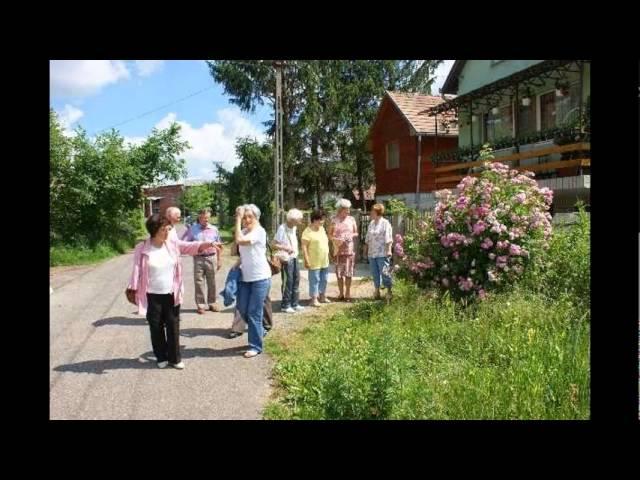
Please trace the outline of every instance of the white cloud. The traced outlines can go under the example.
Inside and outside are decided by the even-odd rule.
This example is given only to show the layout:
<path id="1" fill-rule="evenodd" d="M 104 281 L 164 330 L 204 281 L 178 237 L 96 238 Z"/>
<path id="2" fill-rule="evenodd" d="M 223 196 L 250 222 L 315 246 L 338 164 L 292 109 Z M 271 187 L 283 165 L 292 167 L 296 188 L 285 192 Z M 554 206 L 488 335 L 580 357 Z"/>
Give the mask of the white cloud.
<path id="1" fill-rule="evenodd" d="M 73 131 L 74 125 L 78 120 L 84 116 L 84 112 L 81 110 L 69 104 L 66 104 L 61 112 L 58 112 L 58 117 L 60 124 L 63 128 L 63 134 L 69 137 L 75 136 L 75 132 Z"/>
<path id="2" fill-rule="evenodd" d="M 129 137 L 125 136 L 124 139 L 126 141 L 124 142 L 134 146 L 139 146 L 143 144 L 146 141 L 147 137 Z"/>
<path id="3" fill-rule="evenodd" d="M 136 60 L 135 65 L 136 69 L 139 76 L 144 77 L 149 76 L 163 68 L 164 64 L 164 60 Z"/>
<path id="4" fill-rule="evenodd" d="M 206 123 L 197 128 L 187 122 L 179 120 L 175 113 L 170 113 L 156 124 L 156 128 L 166 128 L 175 120 L 181 127 L 181 139 L 188 141 L 192 148 L 185 152 L 182 156 L 186 161 L 189 177 L 211 179 L 215 177 L 214 161 L 221 161 L 225 169 L 231 169 L 239 164 L 239 160 L 236 156 L 235 147 L 237 138 L 247 136 L 255 138 L 259 141 L 265 141 L 266 137 L 260 128 L 245 118 L 237 107 L 221 109 L 217 113 L 218 121 L 213 123 Z"/>
<path id="5" fill-rule="evenodd" d="M 79 97 L 92 95 L 100 91 L 104 87 L 130 77 L 130 73 L 123 61 L 115 60 L 50 60 L 50 91 L 52 96 L 62 96 Z"/>
<path id="6" fill-rule="evenodd" d="M 438 67 L 435 72 L 436 78 L 433 85 L 432 90 L 432 95 L 440 95 L 440 91 L 452 67 L 455 60 L 444 60 Z"/>

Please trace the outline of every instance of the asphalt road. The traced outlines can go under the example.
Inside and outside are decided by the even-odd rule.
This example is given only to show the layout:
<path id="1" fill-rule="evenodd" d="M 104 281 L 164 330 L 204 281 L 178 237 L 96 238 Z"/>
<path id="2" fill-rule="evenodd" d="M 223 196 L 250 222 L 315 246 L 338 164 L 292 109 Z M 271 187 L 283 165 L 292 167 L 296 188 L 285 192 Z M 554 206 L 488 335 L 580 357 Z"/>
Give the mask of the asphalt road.
<path id="1" fill-rule="evenodd" d="M 155 362 L 147 358 L 152 355 L 149 331 L 146 320 L 135 313 L 135 307 L 127 302 L 124 293 L 131 270 L 133 254 L 129 253 L 92 267 L 52 269 L 51 282 L 54 292 L 50 296 L 50 419 L 259 419 L 271 392 L 270 375 L 272 363 L 267 353 L 248 360 L 241 356 L 246 349 L 247 335 L 232 339 L 227 338 L 233 315 L 233 305 L 221 312 L 198 315 L 195 310 L 192 258 L 182 256 L 185 278 L 185 299 L 181 312 L 181 347 L 185 370 L 158 369 Z M 271 293 L 274 313 L 274 328 L 284 327 L 298 316 L 279 313 L 280 285 L 279 276 L 273 276 Z M 228 270 L 236 259 L 225 255 L 223 268 L 216 276 L 218 292 L 222 289 Z M 306 272 L 303 270 L 300 288 L 302 299 L 308 298 Z"/>

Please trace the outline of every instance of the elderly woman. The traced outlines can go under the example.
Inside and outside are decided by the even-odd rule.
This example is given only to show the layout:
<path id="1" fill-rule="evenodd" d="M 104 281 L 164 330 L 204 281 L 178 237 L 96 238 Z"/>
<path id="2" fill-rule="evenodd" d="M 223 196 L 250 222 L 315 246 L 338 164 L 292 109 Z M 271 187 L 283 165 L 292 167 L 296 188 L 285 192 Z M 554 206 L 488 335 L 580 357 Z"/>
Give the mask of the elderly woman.
<path id="1" fill-rule="evenodd" d="M 148 218 L 146 225 L 150 238 L 138 244 L 135 250 L 133 269 L 126 295 L 138 306 L 138 313 L 146 316 L 150 327 L 151 341 L 158 368 L 166 368 L 169 364 L 178 369 L 184 369 L 184 364 L 180 359 L 179 340 L 179 314 L 184 292 L 180 255 L 184 254 L 192 256 L 210 248 L 219 246 L 218 242 L 185 242 L 169 236 L 172 226 L 168 219 L 155 214 Z"/>
<path id="2" fill-rule="evenodd" d="M 329 237 L 334 245 L 334 254 L 339 292 L 339 300 L 350 301 L 350 291 L 352 278 L 354 273 L 355 259 L 354 238 L 358 237 L 358 231 L 355 219 L 349 215 L 351 206 L 351 202 L 346 199 L 341 199 L 336 204 L 337 214 L 332 220 L 329 229 Z"/>
<path id="3" fill-rule="evenodd" d="M 259 224 L 260 211 L 257 206 L 250 204 L 236 208 L 235 240 L 239 248 L 241 274 L 241 280 L 238 285 L 238 295 L 237 304 L 240 315 L 248 323 L 248 338 L 249 348 L 244 354 L 245 359 L 254 357 L 262 352 L 264 332 L 263 323 L 263 312 L 265 300 L 271 287 L 271 270 L 266 256 L 267 240 L 266 230 Z M 242 229 L 242 221 L 247 227 Z"/>
<path id="4" fill-rule="evenodd" d="M 326 297 L 326 291 L 329 267 L 329 241 L 323 225 L 326 216 L 322 210 L 316 210 L 311 213 L 310 220 L 310 224 L 304 231 L 301 238 L 305 265 L 309 272 L 309 294 L 311 298 L 310 306 L 319 307 L 323 303 L 331 303 Z"/>
<path id="5" fill-rule="evenodd" d="M 282 296 L 281 309 L 286 313 L 293 313 L 304 310 L 304 307 L 299 305 L 299 283 L 300 279 L 298 258 L 299 252 L 297 233 L 297 227 L 301 223 L 303 216 L 302 212 L 297 209 L 292 209 L 287 212 L 286 223 L 281 224 L 276 233 L 274 240 L 274 246 L 277 251 L 276 255 L 280 258 L 282 267 L 281 271 L 282 279 Z"/>
<path id="6" fill-rule="evenodd" d="M 383 217 L 384 213 L 384 205 L 380 204 L 375 204 L 372 208 L 370 214 L 371 219 L 365 239 L 365 249 L 366 249 L 375 289 L 375 299 L 380 300 L 380 292 L 381 278 L 383 286 L 387 289 L 387 298 L 391 300 L 391 290 L 392 282 L 390 277 L 392 240 L 392 227 L 389 221 Z"/>

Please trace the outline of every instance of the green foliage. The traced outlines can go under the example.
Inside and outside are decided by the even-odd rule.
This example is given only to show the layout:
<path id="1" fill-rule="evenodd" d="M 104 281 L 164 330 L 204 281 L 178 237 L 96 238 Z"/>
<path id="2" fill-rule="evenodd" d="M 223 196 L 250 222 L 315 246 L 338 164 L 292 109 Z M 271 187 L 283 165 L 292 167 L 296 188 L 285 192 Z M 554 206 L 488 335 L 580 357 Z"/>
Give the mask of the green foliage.
<path id="1" fill-rule="evenodd" d="M 385 90 L 430 93 L 435 71 L 442 60 L 287 60 L 283 68 L 283 157 L 285 196 L 285 208 L 290 208 L 297 194 L 320 204 L 323 191 L 337 191 L 345 196 L 356 186 L 361 192 L 373 182 L 372 158 L 366 147 L 367 136 Z M 275 75 L 272 61 L 219 61 L 207 61 L 213 79 L 224 86 L 224 92 L 230 95 L 230 101 L 246 111 L 253 111 L 256 106 L 268 102 L 273 106 L 275 90 Z M 274 119 L 264 123 L 270 136 L 274 133 Z"/>
<path id="2" fill-rule="evenodd" d="M 125 144 L 124 138 L 115 130 L 91 138 L 79 127 L 74 138 L 65 137 L 54 111 L 50 109 L 50 242 L 52 246 L 77 247 L 81 250 L 95 248 L 101 243 L 111 245 L 116 251 L 121 243 L 129 244 L 140 236 L 142 186 L 164 180 L 176 180 L 185 174 L 184 161 L 176 157 L 189 145 L 180 140 L 180 128 L 176 123 L 164 130 L 155 130 L 140 147 Z"/>
<path id="3" fill-rule="evenodd" d="M 312 324 L 294 340 L 288 337 L 282 346 L 277 338 L 267 339 L 267 347 L 278 359 L 274 372 L 279 388 L 279 396 L 265 411 L 266 418 L 281 419 L 585 419 L 589 417 L 589 332 L 588 313 L 566 299 L 552 302 L 522 290 L 501 294 L 470 308 L 464 308 L 447 298 L 437 299 L 426 297 L 413 286 L 401 283 L 395 287 L 396 301 L 387 307 L 373 302 L 363 302 L 327 320 Z"/>
<path id="4" fill-rule="evenodd" d="M 214 207 L 214 200 L 213 191 L 210 185 L 207 184 L 203 185 L 199 185 L 191 186 L 185 190 L 181 198 L 181 206 L 184 211 L 192 215 L 196 215 L 201 209 Z"/>
<path id="5" fill-rule="evenodd" d="M 590 219 L 582 204 L 578 204 L 577 223 L 562 227 L 556 227 L 545 256 L 527 276 L 526 280 L 528 288 L 539 293 L 551 300 L 567 298 L 575 304 L 586 310 L 590 307 L 590 283 L 591 279 L 590 260 Z"/>
<path id="6" fill-rule="evenodd" d="M 235 215 L 235 209 L 240 205 L 250 203 L 257 205 L 261 212 L 260 223 L 269 230 L 273 208 L 273 197 L 274 193 L 273 176 L 273 146 L 268 143 L 260 143 L 250 138 L 242 138 L 237 140 L 236 149 L 237 155 L 241 160 L 239 165 L 230 172 L 221 169 L 223 181 L 220 186 L 226 198 L 227 212 L 228 218 L 233 219 Z"/>

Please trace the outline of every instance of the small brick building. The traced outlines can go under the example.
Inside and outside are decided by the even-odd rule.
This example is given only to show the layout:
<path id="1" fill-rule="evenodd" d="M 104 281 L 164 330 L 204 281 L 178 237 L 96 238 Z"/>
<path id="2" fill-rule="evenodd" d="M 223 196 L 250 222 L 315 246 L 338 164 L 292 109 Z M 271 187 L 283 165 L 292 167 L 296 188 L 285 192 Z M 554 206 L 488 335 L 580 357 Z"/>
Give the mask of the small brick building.
<path id="1" fill-rule="evenodd" d="M 439 124 L 437 144 L 435 138 L 436 126 L 434 117 L 426 115 L 423 111 L 444 101 L 441 97 L 410 93 L 386 91 L 369 134 L 368 148 L 373 154 L 376 184 L 375 196 L 377 201 L 385 201 L 391 198 L 403 199 L 409 206 L 415 207 L 419 191 L 421 208 L 431 208 L 434 204 L 435 177 L 431 155 L 437 151 L 451 150 L 457 147 L 458 128 L 451 126 L 447 132 Z M 418 163 L 420 163 L 420 171 L 418 180 Z"/>
<path id="2" fill-rule="evenodd" d="M 149 217 L 152 213 L 159 213 L 163 215 L 167 208 L 173 206 L 179 206 L 180 198 L 184 191 L 185 187 L 183 184 L 176 184 L 174 185 L 170 185 L 144 188 L 143 193 L 145 198 L 144 203 L 144 212 L 145 218 Z"/>

